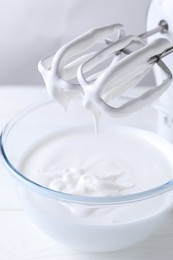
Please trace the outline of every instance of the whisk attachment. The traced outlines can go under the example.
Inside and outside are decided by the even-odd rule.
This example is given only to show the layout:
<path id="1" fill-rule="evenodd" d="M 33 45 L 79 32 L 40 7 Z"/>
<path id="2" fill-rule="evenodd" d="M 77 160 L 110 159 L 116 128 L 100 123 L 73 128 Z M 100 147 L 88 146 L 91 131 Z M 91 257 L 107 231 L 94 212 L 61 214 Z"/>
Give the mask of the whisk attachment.
<path id="1" fill-rule="evenodd" d="M 170 42 L 165 39 L 158 39 L 149 44 L 144 44 L 140 37 L 132 36 L 127 36 L 98 53 L 81 65 L 78 70 L 78 79 L 84 91 L 84 95 L 82 97 L 84 106 L 92 112 L 97 123 L 98 117 L 103 111 L 114 117 L 120 117 L 129 115 L 147 106 L 161 95 L 168 87 L 172 78 L 172 74 L 165 64 L 159 59 L 159 55 L 166 49 L 170 47 Z M 118 107 L 110 106 L 107 101 L 120 96 L 129 89 L 135 86 L 148 72 L 155 63 L 165 75 L 165 78 L 162 83 L 158 86 L 148 90 L 140 96 L 133 99 Z M 86 80 L 84 73 L 85 66 L 90 66 L 98 57 L 102 57 L 105 53 L 109 53 L 110 49 L 115 51 L 122 49 L 130 44 L 134 41 L 143 45 L 140 49 L 123 58 L 118 62 L 112 62 L 101 74 L 95 81 L 91 83 Z M 151 56 L 157 56 L 159 60 L 154 62 L 151 62 Z"/>
<path id="2" fill-rule="evenodd" d="M 42 75 L 46 85 L 48 93 L 52 98 L 57 100 L 61 104 L 65 110 L 70 100 L 83 93 L 83 91 L 79 83 L 75 83 L 71 81 L 74 78 L 76 78 L 77 70 L 80 64 L 84 62 L 94 55 L 97 52 L 89 50 L 89 52 L 83 55 L 83 53 L 101 40 L 105 41 L 105 38 L 109 35 L 116 34 L 117 39 L 124 36 L 124 30 L 122 24 L 114 24 L 91 30 L 81 35 L 75 39 L 66 44 L 58 50 L 55 54 L 45 58 L 40 61 L 38 65 L 38 69 Z M 76 58 L 76 56 L 82 53 L 82 55 Z M 73 61 L 70 60 L 75 57 Z"/>

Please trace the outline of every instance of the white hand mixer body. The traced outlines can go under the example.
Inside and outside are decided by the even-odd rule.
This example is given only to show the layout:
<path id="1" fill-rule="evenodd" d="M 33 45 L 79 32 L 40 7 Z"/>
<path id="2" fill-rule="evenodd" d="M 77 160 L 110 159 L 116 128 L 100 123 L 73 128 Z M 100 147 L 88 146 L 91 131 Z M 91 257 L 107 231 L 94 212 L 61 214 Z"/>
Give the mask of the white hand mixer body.
<path id="1" fill-rule="evenodd" d="M 172 17 L 173 17 L 172 13 L 173 7 L 173 1 L 171 0 L 152 0 L 148 10 L 147 17 L 146 21 L 147 29 L 148 30 L 155 27 L 161 19 L 164 19 L 167 23 L 169 27 L 166 33 L 162 35 L 160 34 L 156 34 L 149 38 L 149 42 L 150 42 L 162 36 L 166 39 L 171 40 L 169 41 L 173 42 L 173 21 Z M 173 80 L 169 88 L 158 100 L 157 104 L 159 113 L 157 129 L 158 133 L 173 142 L 173 130 L 172 132 L 173 123 Z M 164 61 L 167 65 L 172 72 L 173 70 L 173 59 L 172 55 L 169 55 L 164 58 Z M 154 69 L 154 73 L 155 79 L 157 84 L 162 81 L 162 75 L 156 66 Z"/>
<path id="2" fill-rule="evenodd" d="M 165 92 L 171 83 L 172 75 L 170 71 L 160 58 L 164 55 L 166 55 L 166 51 L 171 49 L 171 42 L 163 38 L 159 38 L 148 44 L 143 41 L 144 33 L 142 37 L 134 36 L 124 36 L 125 34 L 122 25 L 116 24 L 95 29 L 88 32 L 71 41 L 59 49 L 57 53 L 41 60 L 38 67 L 44 79 L 47 89 L 49 95 L 58 102 L 66 109 L 69 102 L 78 96 L 81 96 L 84 107 L 92 111 L 97 131 L 98 121 L 102 111 L 114 117 L 121 117 L 134 113 L 147 106 Z M 162 70 L 165 75 L 165 79 L 156 87 L 151 88 L 141 95 L 129 101 L 118 107 L 114 107 L 107 102 L 120 96 L 129 89 L 137 85 L 148 72 L 155 63 Z M 90 49 L 87 55 L 84 51 L 89 49 L 93 45 L 98 42 L 100 38 L 104 38 L 114 33 L 117 33 L 117 40 L 112 42 L 107 46 L 101 50 L 92 52 Z M 111 63 L 104 69 L 87 78 L 83 75 L 88 71 L 92 71 L 97 65 L 111 58 Z M 132 52 L 126 48 L 135 42 L 139 47 L 136 51 Z M 117 62 L 117 57 L 122 52 L 129 54 Z M 76 54 L 80 54 L 84 53 L 81 57 L 76 58 Z M 79 79 L 77 83 L 71 81 L 75 78 Z M 75 56 L 74 61 L 68 61 Z M 161 27 L 158 27 L 161 32 Z"/>

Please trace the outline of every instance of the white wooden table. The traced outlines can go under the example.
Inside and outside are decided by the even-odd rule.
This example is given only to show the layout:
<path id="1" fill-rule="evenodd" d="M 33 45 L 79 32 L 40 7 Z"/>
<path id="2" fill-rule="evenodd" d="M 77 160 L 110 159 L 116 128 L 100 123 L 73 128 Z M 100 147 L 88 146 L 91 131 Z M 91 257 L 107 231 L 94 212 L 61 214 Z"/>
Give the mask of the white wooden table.
<path id="1" fill-rule="evenodd" d="M 144 242 L 130 249 L 108 254 L 90 254 L 73 250 L 61 245 L 47 236 L 38 229 L 29 218 L 24 211 L 17 197 L 12 185 L 10 177 L 0 161 L 0 260 L 28 260 L 32 259 L 53 260 L 57 259 L 62 260 L 119 260 L 173 260 L 173 212 L 170 216 L 168 222 L 164 223 L 164 224 L 157 233 Z M 36 87 L 0 86 L 0 127 L 1 129 L 10 118 L 22 109 L 38 100 L 46 97 L 47 95 L 44 87 Z"/>

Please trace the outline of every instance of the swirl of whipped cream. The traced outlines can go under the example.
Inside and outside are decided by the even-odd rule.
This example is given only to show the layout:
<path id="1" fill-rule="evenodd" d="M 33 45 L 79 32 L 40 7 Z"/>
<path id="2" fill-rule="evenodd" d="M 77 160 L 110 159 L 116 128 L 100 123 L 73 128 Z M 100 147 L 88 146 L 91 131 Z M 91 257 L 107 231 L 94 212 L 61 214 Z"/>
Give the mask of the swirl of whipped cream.
<path id="1" fill-rule="evenodd" d="M 76 168 L 65 168 L 58 174 L 51 179 L 48 185 L 51 189 L 70 194 L 93 196 L 111 196 L 118 195 L 126 193 L 128 189 L 132 188 L 134 185 L 133 177 L 123 170 L 121 166 L 114 162 L 109 161 L 99 160 L 86 169 Z"/>
<path id="2" fill-rule="evenodd" d="M 61 172 L 57 169 L 58 174 L 50 179 L 48 186 L 50 189 L 65 193 L 86 196 L 100 197 L 101 196 L 115 196 L 119 195 L 126 194 L 135 186 L 135 182 L 133 176 L 128 173 L 127 169 L 116 163 L 112 161 L 98 160 L 100 161 L 94 161 L 87 169 L 77 168 L 64 168 Z M 101 209 L 98 207 L 85 206 L 74 204 L 67 204 L 62 202 L 61 204 L 68 210 L 73 214 L 79 217 L 96 218 L 100 210 L 104 216 L 112 214 L 108 222 L 114 222 L 114 216 L 112 208 L 111 209 L 103 207 Z"/>

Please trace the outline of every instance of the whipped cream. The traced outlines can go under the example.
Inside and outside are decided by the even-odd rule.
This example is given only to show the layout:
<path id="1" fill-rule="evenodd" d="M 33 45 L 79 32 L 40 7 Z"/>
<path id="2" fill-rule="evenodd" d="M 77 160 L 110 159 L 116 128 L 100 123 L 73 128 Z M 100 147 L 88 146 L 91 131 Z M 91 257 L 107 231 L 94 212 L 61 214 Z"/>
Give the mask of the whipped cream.
<path id="1" fill-rule="evenodd" d="M 110 180 L 112 178 L 116 181 L 112 183 L 116 189 L 116 198 L 121 194 L 133 194 L 151 189 L 168 182 L 172 178 L 173 160 L 172 146 L 158 136 L 146 131 L 125 127 L 120 127 L 115 124 L 108 122 L 101 127 L 98 137 L 94 135 L 91 127 L 87 125 L 87 120 L 84 115 L 86 111 L 81 111 L 81 104 L 77 106 L 76 103 L 71 104 L 71 110 L 65 114 L 60 110 L 54 102 L 46 102 L 44 107 L 39 107 L 39 111 L 32 110 L 37 127 L 30 128 L 30 141 L 23 144 L 26 149 L 20 149 L 19 157 L 20 159 L 19 164 L 14 166 L 27 178 L 45 187 L 55 189 L 60 189 L 56 181 L 60 176 L 63 183 L 62 188 L 65 191 L 65 177 L 69 177 L 67 172 L 74 173 L 74 178 L 81 177 L 86 174 L 89 178 L 93 173 L 94 180 L 105 179 L 99 177 L 98 172 L 103 178 L 105 173 L 108 174 L 108 184 L 112 184 Z M 152 234 L 166 219 L 168 211 L 172 204 L 172 191 L 152 198 L 131 203 L 117 204 L 97 204 L 98 198 L 94 196 L 103 196 L 103 189 L 97 187 L 97 191 L 92 185 L 92 192 L 96 193 L 90 197 L 86 198 L 87 193 L 82 199 L 79 194 L 75 195 L 75 192 L 82 194 L 86 193 L 85 187 L 90 185 L 82 182 L 81 189 L 76 191 L 77 185 L 73 183 L 73 187 L 68 187 L 68 193 L 73 191 L 73 195 L 68 195 L 58 191 L 51 191 L 47 189 L 41 189 L 36 185 L 28 185 L 24 182 L 16 181 L 18 183 L 17 190 L 20 194 L 26 209 L 39 226 L 48 234 L 62 243 L 87 251 L 98 251 L 102 252 L 118 250 L 127 247 L 131 246 Z M 104 188 L 105 196 L 109 196 L 107 188 L 104 181 Z M 26 117 L 26 127 L 30 126 Z M 84 201 L 77 204 L 78 198 Z M 103 201 L 106 199 L 101 197 L 98 199 Z M 83 120 L 83 128 L 81 125 L 81 120 Z M 122 187 L 117 189 L 117 184 Z M 94 168 L 97 174 L 91 170 Z M 86 204 L 86 200 L 92 201 Z M 31 113 L 28 117 L 32 118 Z M 125 176 L 129 177 L 124 180 Z M 60 199 L 64 196 L 64 200 Z M 35 117 L 36 114 L 39 118 Z M 109 168 L 110 172 L 106 169 Z"/>
<path id="2" fill-rule="evenodd" d="M 96 137 L 93 133 L 84 129 L 80 131 L 77 130 L 62 134 L 62 132 L 49 136 L 35 145 L 35 146 L 24 154 L 19 166 L 20 171 L 28 178 L 39 184 L 56 191 L 75 195 L 96 197 L 107 196 L 115 196 L 131 194 L 148 190 L 168 182 L 171 178 L 172 168 L 169 151 L 163 149 L 162 143 L 159 142 L 156 136 L 145 131 L 123 127 L 107 128 Z M 100 211 L 101 212 L 100 223 L 111 223 L 124 221 L 131 207 L 130 205 L 121 205 L 113 207 L 103 207 L 60 202 L 62 206 L 71 214 L 76 216 L 82 221 L 91 223 L 96 222 Z M 138 210 L 138 204 L 133 218 L 138 218 L 141 213 Z M 142 213 L 141 218 L 148 213 L 154 205 L 150 205 L 150 208 L 146 209 L 146 214 Z"/>
<path id="3" fill-rule="evenodd" d="M 80 169 L 74 168 L 66 168 L 59 172 L 57 169 L 57 174 L 50 182 L 48 186 L 54 190 L 71 194 L 90 196 L 113 196 L 123 194 L 129 192 L 128 190 L 134 185 L 134 181 L 132 177 L 122 169 L 124 167 L 119 166 L 117 163 L 108 161 L 101 160 L 99 161 L 93 161 L 91 165 L 86 169 L 78 168 Z"/>

